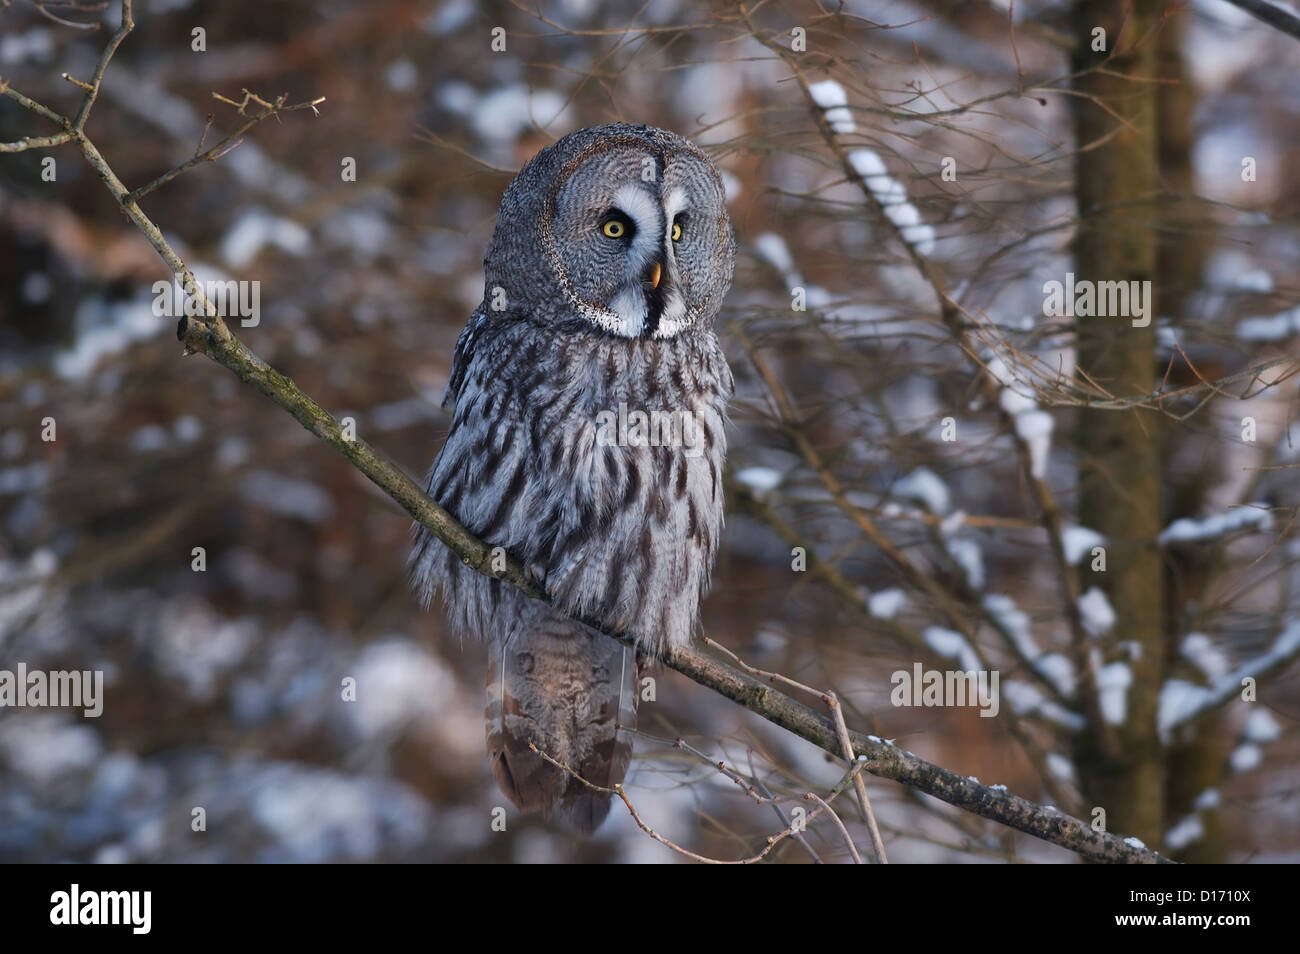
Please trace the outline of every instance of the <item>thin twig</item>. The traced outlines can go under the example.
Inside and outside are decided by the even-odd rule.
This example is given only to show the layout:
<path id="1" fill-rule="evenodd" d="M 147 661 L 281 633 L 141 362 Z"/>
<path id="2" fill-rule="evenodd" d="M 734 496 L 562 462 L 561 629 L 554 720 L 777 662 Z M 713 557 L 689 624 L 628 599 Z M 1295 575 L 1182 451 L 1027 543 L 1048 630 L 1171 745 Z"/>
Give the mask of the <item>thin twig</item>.
<path id="1" fill-rule="evenodd" d="M 326 101 L 324 96 L 312 100 L 292 105 L 284 105 L 282 98 L 274 103 L 266 103 L 263 111 L 252 116 L 234 131 L 206 151 L 197 153 L 193 157 L 168 171 L 149 183 L 129 193 L 124 201 L 135 202 L 202 162 L 218 160 L 242 143 L 246 132 L 267 118 L 305 109 L 310 109 L 318 116 L 317 106 Z M 245 98 L 242 104 L 213 93 L 214 98 L 237 106 L 240 115 L 246 115 L 242 109 L 251 100 L 261 103 L 265 101 L 244 90 Z M 202 135 L 205 139 L 212 122 L 212 118 L 210 114 Z"/>
<path id="2" fill-rule="evenodd" d="M 879 864 L 889 864 L 888 859 L 864 781 L 859 773 L 854 778 L 856 793 L 870 833 L 875 861 Z M 832 713 L 835 723 L 837 736 L 845 758 L 851 765 L 855 758 L 852 744 L 839 700 L 833 691 L 828 691 L 825 696 L 828 707 Z"/>
<path id="3" fill-rule="evenodd" d="M 862 860 L 852 839 L 839 815 L 822 799 L 810 791 L 804 797 L 809 800 L 816 801 L 820 807 L 827 811 L 839 829 L 853 859 L 855 864 L 862 864 Z M 856 777 L 856 781 L 860 782 L 860 775 Z"/>

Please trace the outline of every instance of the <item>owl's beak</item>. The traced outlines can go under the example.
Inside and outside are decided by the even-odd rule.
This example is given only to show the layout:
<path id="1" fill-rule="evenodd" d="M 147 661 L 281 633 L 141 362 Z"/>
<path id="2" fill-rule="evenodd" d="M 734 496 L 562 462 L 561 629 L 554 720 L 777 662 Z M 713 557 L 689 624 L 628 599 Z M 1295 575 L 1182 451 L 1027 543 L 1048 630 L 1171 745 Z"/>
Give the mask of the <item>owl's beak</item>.
<path id="1" fill-rule="evenodd" d="M 651 337 L 657 328 L 664 305 L 664 297 L 671 285 L 671 280 L 664 282 L 665 271 L 663 258 L 648 264 L 642 275 L 642 288 L 646 309 L 646 317 L 642 331 L 645 337 Z"/>

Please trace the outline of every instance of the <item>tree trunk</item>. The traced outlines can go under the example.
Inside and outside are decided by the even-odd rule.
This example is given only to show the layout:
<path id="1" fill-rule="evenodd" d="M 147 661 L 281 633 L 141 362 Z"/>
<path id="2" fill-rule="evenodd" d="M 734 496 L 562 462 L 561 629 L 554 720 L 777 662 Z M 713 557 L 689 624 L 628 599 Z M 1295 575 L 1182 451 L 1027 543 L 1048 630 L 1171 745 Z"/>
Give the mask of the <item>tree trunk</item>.
<path id="1" fill-rule="evenodd" d="M 1162 311 L 1180 332 L 1192 316 L 1188 312 L 1189 299 L 1202 285 L 1204 264 L 1216 225 L 1196 196 L 1195 173 L 1190 156 L 1195 141 L 1191 122 L 1197 98 L 1186 68 L 1183 46 L 1188 12 L 1179 12 L 1170 17 L 1158 39 L 1158 70 L 1163 82 L 1158 89 L 1158 156 L 1160 185 L 1171 198 L 1162 202 L 1157 269 Z M 1201 720 L 1170 745 L 1166 759 L 1168 785 L 1166 805 L 1167 828 L 1194 811 L 1198 795 L 1219 783 L 1231 740 L 1221 711 Z M 1178 646 L 1186 634 L 1187 605 L 1203 600 L 1213 549 L 1197 546 L 1165 553 L 1166 644 L 1171 674 L 1178 665 Z M 1164 519 L 1165 525 L 1180 517 L 1198 516 L 1218 460 L 1207 454 L 1205 464 L 1190 473 L 1175 473 L 1166 465 L 1164 485 L 1169 491 Z M 1199 812 L 1205 834 L 1175 856 L 1187 863 L 1224 863 L 1227 859 L 1219 811 L 1207 809 Z M 1163 430 L 1166 461 L 1183 456 L 1175 452 L 1175 444 L 1202 439 L 1199 433 L 1166 419 Z M 1170 386 L 1193 384 L 1196 379 L 1179 355 L 1170 376 Z M 1216 376 L 1212 355 L 1190 354 L 1202 374 Z"/>
<path id="2" fill-rule="evenodd" d="M 1156 732 L 1156 706 L 1165 669 L 1163 572 L 1156 540 L 1162 518 L 1159 425 L 1152 411 L 1084 409 L 1078 414 L 1079 521 L 1107 537 L 1107 571 L 1094 573 L 1084 568 L 1083 589 L 1097 585 L 1107 594 L 1118 621 L 1097 647 L 1104 662 L 1127 661 L 1132 673 L 1123 725 L 1089 727 L 1076 752 L 1081 785 L 1089 806 L 1105 808 L 1108 830 L 1141 838 L 1149 847 L 1159 846 L 1165 829 L 1163 751 Z M 1160 5 L 1150 0 L 1092 0 L 1075 4 L 1075 71 L 1086 71 L 1076 80 L 1076 191 L 1079 221 L 1074 247 L 1076 282 L 1154 282 L 1157 253 L 1156 31 L 1160 28 Z M 1154 352 L 1156 307 L 1152 304 L 1150 325 L 1136 328 L 1128 317 L 1076 317 L 1079 369 L 1114 397 L 1125 398 L 1151 393 L 1157 381 Z M 1098 27 L 1105 29 L 1106 52 L 1093 50 Z"/>

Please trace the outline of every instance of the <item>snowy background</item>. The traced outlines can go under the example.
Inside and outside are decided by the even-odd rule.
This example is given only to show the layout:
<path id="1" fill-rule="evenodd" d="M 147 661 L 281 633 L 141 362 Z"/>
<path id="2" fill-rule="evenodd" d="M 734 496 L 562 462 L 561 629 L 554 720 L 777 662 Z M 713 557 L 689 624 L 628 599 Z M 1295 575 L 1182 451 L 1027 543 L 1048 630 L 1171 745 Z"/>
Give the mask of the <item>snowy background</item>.
<path id="1" fill-rule="evenodd" d="M 457 332 L 482 295 L 482 257 L 508 175 L 544 144 L 577 127 L 618 119 L 668 126 L 710 147 L 725 173 L 740 256 L 724 316 L 761 345 L 854 500 L 941 579 L 963 581 L 1015 649 L 1002 655 L 1004 710 L 1066 732 L 1080 717 L 1040 687 L 1073 692 L 1052 565 L 1021 481 L 1003 411 L 1068 509 L 1074 472 L 1069 408 L 1040 406 L 1031 368 L 996 350 L 982 356 L 999 397 L 990 405 L 942 326 L 908 255 L 828 153 L 787 66 L 701 3 L 546 2 L 545 22 L 508 3 L 143 0 L 87 130 L 128 185 L 141 185 L 192 154 L 211 112 L 218 137 L 235 119 L 210 93 L 326 97 L 319 118 L 300 112 L 257 126 L 236 150 L 169 183 L 142 203 L 201 279 L 260 279 L 262 324 L 241 333 L 247 344 L 414 476 L 425 472 L 448 423 L 440 404 Z M 437 612 L 420 613 L 404 584 L 409 519 L 344 461 L 218 365 L 180 355 L 172 321 L 153 316 L 150 285 L 168 275 L 89 170 L 64 148 L 53 183 L 40 180 L 40 153 L 0 157 L 0 668 L 103 669 L 108 690 L 102 718 L 0 709 L 0 861 L 674 861 L 619 809 L 590 842 L 510 810 L 506 833 L 489 829 L 499 796 L 483 757 L 483 647 L 450 639 Z M 1041 285 L 1068 272 L 1074 143 L 1065 98 L 1002 96 L 956 117 L 949 110 L 1017 86 L 1005 3 L 846 3 L 862 19 L 824 24 L 809 4 L 767 8 L 763 26 L 804 23 L 837 65 L 813 73 L 810 92 L 903 240 L 944 269 L 965 302 L 1041 368 L 1072 372 L 1069 326 L 1043 319 Z M 1192 626 L 1176 631 L 1160 718 L 1168 734 L 1239 667 L 1275 654 L 1283 663 L 1254 707 L 1228 705 L 1215 727 L 1221 771 L 1165 836 L 1170 853 L 1204 842 L 1229 861 L 1300 859 L 1299 679 L 1300 549 L 1291 522 L 1300 494 L 1296 380 L 1244 402 L 1218 398 L 1177 429 L 1167 454 L 1165 547 L 1213 546 L 1215 579 Z M 738 381 L 727 532 L 704 629 L 752 663 L 840 693 L 850 722 L 952 769 L 1045 802 L 1051 790 L 997 720 L 966 710 L 891 708 L 889 675 L 921 658 L 887 623 L 917 631 L 934 657 L 966 664 L 972 647 L 916 602 L 779 433 L 745 351 L 723 330 Z M 1296 352 L 1300 337 L 1300 208 L 1289 170 L 1300 160 L 1300 45 L 1221 3 L 1196 2 L 1185 16 L 1183 49 L 1194 94 L 1194 190 L 1209 202 L 1199 280 L 1178 317 L 1157 316 L 1164 361 L 1180 346 L 1209 377 Z M 782 825 L 704 762 L 666 745 L 677 736 L 786 792 L 833 784 L 842 770 L 820 752 L 669 672 L 645 707 L 630 791 L 647 823 L 685 846 L 731 858 Z M 894 861 L 1072 860 L 1070 855 L 877 781 L 872 789 Z M 56 25 L 20 3 L 0 11 L 0 75 L 29 95 L 68 108 L 76 99 L 57 74 L 89 75 L 105 37 Z M 1016 3 L 1018 56 L 1028 77 L 1064 74 L 1062 3 Z M 791 573 L 790 547 L 753 501 L 774 511 L 852 583 L 861 612 L 810 574 Z M 1107 654 L 1099 688 L 1105 718 L 1123 721 L 1130 675 L 1121 648 Z M 1100 589 L 1086 590 L 1078 605 L 1099 648 L 1119 623 Z M 1056 793 L 1078 795 L 1068 747 L 1047 745 Z M 0 142 L 48 131 L 0 100 Z M 1101 542 L 1090 528 L 1068 526 L 1063 543 L 1076 564 Z M 818 829 L 810 841 L 825 859 L 843 857 L 836 837 Z M 937 177 L 942 156 L 973 172 L 953 185 Z M 956 416 L 963 440 L 942 443 L 936 421 Z M 1247 413 L 1259 420 L 1256 445 L 1234 440 Z M 1262 171 L 1249 189 L 1238 174 L 1243 153 Z M 508 29 L 507 52 L 488 51 L 492 26 Z M 357 679 L 358 701 L 340 701 L 340 679 Z M 193 807 L 206 808 L 207 832 L 190 831 Z M 357 182 L 339 180 L 344 157 L 356 159 Z M 43 418 L 56 419 L 57 441 L 40 440 Z M 805 289 L 808 311 L 790 310 L 794 287 Z M 193 547 L 207 551 L 206 572 L 191 570 Z M 206 53 L 190 49 L 197 26 L 206 30 Z"/>

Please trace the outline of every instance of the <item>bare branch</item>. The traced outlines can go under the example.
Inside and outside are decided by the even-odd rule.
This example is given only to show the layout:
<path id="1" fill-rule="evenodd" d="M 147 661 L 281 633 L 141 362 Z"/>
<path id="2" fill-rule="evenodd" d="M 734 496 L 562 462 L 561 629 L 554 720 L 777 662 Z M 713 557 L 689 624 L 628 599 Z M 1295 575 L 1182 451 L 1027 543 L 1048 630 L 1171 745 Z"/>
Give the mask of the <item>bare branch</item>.
<path id="1" fill-rule="evenodd" d="M 861 864 L 862 860 L 847 829 L 837 813 L 832 809 L 829 804 L 814 793 L 809 792 L 804 797 L 810 800 L 816 801 L 822 809 L 828 812 L 841 833 L 855 864 Z M 861 782 L 860 773 L 855 776 L 855 782 Z"/>
<path id="2" fill-rule="evenodd" d="M 621 784 L 609 788 L 590 782 L 572 768 L 543 751 L 534 743 L 529 742 L 529 748 L 543 760 L 560 769 L 589 789 L 604 794 L 618 797 L 624 804 L 637 827 L 656 841 L 675 851 L 700 863 L 723 865 L 746 865 L 761 862 L 781 841 L 793 836 L 799 836 L 808 823 L 824 812 L 830 813 L 848 843 L 849 849 L 856 863 L 862 863 L 843 824 L 829 805 L 862 770 L 865 763 L 860 762 L 852 766 L 847 774 L 825 800 L 810 791 L 803 798 L 818 802 L 819 807 L 808 813 L 799 827 L 791 824 L 781 831 L 767 838 L 765 846 L 757 853 L 738 860 L 721 860 L 698 854 L 673 842 L 650 827 L 642 818 Z"/>
<path id="3" fill-rule="evenodd" d="M 854 778 L 855 790 L 871 836 L 873 850 L 876 862 L 882 864 L 889 863 L 865 784 L 859 773 Z M 836 695 L 832 692 L 828 692 L 825 697 L 833 716 L 837 735 L 845 758 L 852 761 L 854 754 L 841 706 Z"/>
<path id="4" fill-rule="evenodd" d="M 87 94 L 73 124 L 77 132 L 82 131 L 97 97 L 105 70 L 121 43 L 134 27 L 132 6 L 133 0 L 122 0 L 122 14 L 119 28 L 110 39 L 100 59 L 88 88 Z"/>
<path id="5" fill-rule="evenodd" d="M 24 137 L 23 139 L 7 143 L 0 143 L 0 153 L 16 153 L 34 149 L 47 148 L 64 144 L 72 140 L 72 134 L 66 132 L 44 137 Z"/>
<path id="6" fill-rule="evenodd" d="M 1290 36 L 1300 39 L 1300 16 L 1267 0 L 1227 0 L 1227 2 L 1250 14 L 1259 20 Z"/>
<path id="7" fill-rule="evenodd" d="M 305 109 L 310 109 L 316 114 L 316 107 L 325 101 L 325 96 L 293 105 L 284 105 L 284 96 L 272 103 L 267 103 L 244 89 L 245 99 L 240 104 L 214 93 L 214 99 L 237 106 L 240 115 L 248 115 L 243 111 L 250 98 L 264 105 L 263 109 L 214 146 L 170 170 L 151 182 L 129 193 L 125 201 L 134 202 L 172 180 L 189 169 L 203 162 L 217 160 L 235 148 L 241 143 L 246 132 L 267 118 Z M 204 129 L 204 139 L 211 124 L 210 117 Z"/>

